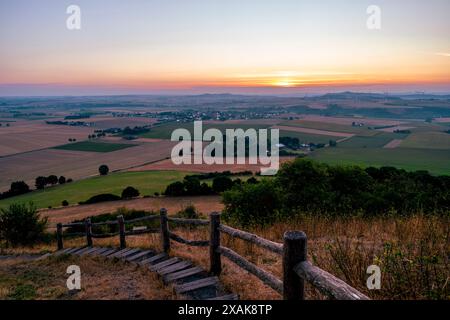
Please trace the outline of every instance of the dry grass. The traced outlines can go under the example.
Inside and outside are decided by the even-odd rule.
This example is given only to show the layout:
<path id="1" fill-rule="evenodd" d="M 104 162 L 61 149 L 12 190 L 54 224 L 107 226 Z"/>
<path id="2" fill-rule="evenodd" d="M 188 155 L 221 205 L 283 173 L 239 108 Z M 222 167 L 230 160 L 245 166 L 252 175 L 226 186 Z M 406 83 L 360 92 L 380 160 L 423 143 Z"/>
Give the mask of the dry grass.
<path id="1" fill-rule="evenodd" d="M 140 268 L 118 261 L 105 261 L 99 258 L 82 258 L 66 256 L 61 256 L 39 261 L 30 262 L 18 259 L 0 261 L 0 299 L 69 300 L 168 300 L 173 298 L 172 290 L 161 283 L 155 274 Z M 66 270 L 69 265 L 78 265 L 81 270 L 81 291 L 69 292 L 66 286 L 67 277 Z"/>
<path id="2" fill-rule="evenodd" d="M 365 219 L 356 217 L 348 218 L 305 217 L 284 223 L 279 223 L 267 228 L 253 229 L 249 231 L 276 242 L 282 242 L 283 233 L 288 230 L 303 230 L 308 236 L 308 259 L 314 264 L 340 278 L 372 298 L 377 299 L 450 299 L 450 266 L 449 262 L 450 234 L 450 218 L 427 217 L 419 215 L 407 218 L 395 217 Z M 220 279 L 228 290 L 239 294 L 242 299 L 281 299 L 280 295 L 254 277 L 223 258 L 223 272 Z M 223 236 L 221 244 L 231 248 L 252 262 L 281 278 L 281 257 L 243 241 Z M 186 258 L 207 269 L 209 258 L 208 248 L 190 247 L 173 242 L 171 255 Z M 160 241 L 158 233 L 150 235 L 127 237 L 127 246 L 159 249 Z M 366 286 L 366 268 L 373 264 L 380 265 L 382 273 L 382 289 L 369 291 Z M 172 227 L 172 231 L 186 239 L 197 240 L 207 240 L 210 234 L 207 227 L 176 228 Z M 118 246 L 117 238 L 94 240 L 95 246 Z M 307 294 L 308 299 L 321 299 L 326 298 L 308 285 Z M 65 246 L 85 245 L 84 238 L 66 241 Z M 53 249 L 42 246 L 33 250 Z"/>

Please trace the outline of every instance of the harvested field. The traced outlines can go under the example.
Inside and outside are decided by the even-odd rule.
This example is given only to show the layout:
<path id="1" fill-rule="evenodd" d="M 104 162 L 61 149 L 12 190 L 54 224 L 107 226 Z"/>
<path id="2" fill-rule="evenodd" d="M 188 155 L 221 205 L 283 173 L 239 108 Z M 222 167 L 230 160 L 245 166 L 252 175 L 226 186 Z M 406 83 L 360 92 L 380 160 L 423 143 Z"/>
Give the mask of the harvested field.
<path id="1" fill-rule="evenodd" d="M 91 152 L 105 153 L 112 152 L 136 146 L 136 144 L 124 143 L 118 144 L 120 143 L 109 143 L 94 141 L 84 141 L 80 142 L 72 143 L 59 146 L 55 147 L 55 149 L 64 150 Z"/>
<path id="2" fill-rule="evenodd" d="M 31 121 L 19 120 L 8 127 L 0 127 L 0 157 L 10 155 L 41 149 L 57 146 L 67 143 L 69 138 L 73 138 L 79 140 L 85 140 L 89 134 L 93 134 L 93 129 L 86 127 L 63 126 L 57 125 L 48 125 L 43 121 Z"/>
<path id="3" fill-rule="evenodd" d="M 165 171 L 169 170 L 186 171 L 201 173 L 230 171 L 233 172 L 240 172 L 245 171 L 260 172 L 261 167 L 268 167 L 266 166 L 257 165 L 251 164 L 236 164 L 230 165 L 224 164 L 222 165 L 218 164 L 208 165 L 204 164 L 200 165 L 190 164 L 192 165 L 187 164 L 175 165 L 171 159 L 166 159 L 161 161 L 130 169 L 127 171 L 139 171 L 160 170 Z M 294 159 L 294 157 L 281 157 L 280 160 L 280 164 Z"/>
<path id="4" fill-rule="evenodd" d="M 378 129 L 378 131 L 389 132 L 387 133 L 392 133 L 397 130 L 410 130 L 415 129 L 415 127 L 407 126 L 395 126 L 393 127 L 381 129 Z"/>
<path id="5" fill-rule="evenodd" d="M 408 136 L 405 140 L 401 147 L 404 148 L 412 148 L 435 149 L 450 150 L 450 134 L 442 132 L 417 132 L 419 133 L 414 133 Z"/>
<path id="6" fill-rule="evenodd" d="M 83 121 L 88 123 L 92 123 L 92 127 L 96 129 L 121 128 L 130 127 L 152 125 L 158 120 L 152 118 L 136 117 L 107 117 L 101 116 L 99 117 L 94 117 L 87 119 L 83 119 Z"/>
<path id="7" fill-rule="evenodd" d="M 405 122 L 395 120 L 383 119 L 370 118 L 352 117 L 330 117 L 314 115 L 305 115 L 301 117 L 303 120 L 320 122 L 327 123 L 333 123 L 337 124 L 350 125 L 354 122 L 361 122 L 369 126 L 391 126 L 403 124 Z"/>
<path id="8" fill-rule="evenodd" d="M 354 135 L 353 133 L 338 132 L 322 130 L 307 128 L 299 127 L 279 126 L 274 126 L 273 129 L 279 129 L 279 130 L 305 133 L 309 134 L 322 135 L 334 137 L 350 137 Z"/>
<path id="9" fill-rule="evenodd" d="M 180 197 L 174 198 L 166 197 L 144 198 L 129 200 L 109 202 L 96 204 L 54 209 L 46 209 L 40 211 L 42 215 L 49 217 L 50 226 L 54 227 L 56 223 L 60 222 L 65 223 L 91 216 L 114 212 L 116 209 L 124 207 L 128 209 L 144 210 L 148 211 L 153 210 L 158 211 L 162 208 L 166 208 L 170 214 L 174 214 L 189 205 L 194 205 L 199 212 L 206 214 L 215 211 L 219 212 L 223 210 L 223 206 L 220 196 L 201 196 L 197 197 Z"/>
<path id="10" fill-rule="evenodd" d="M 384 146 L 383 148 L 388 149 L 394 149 L 400 146 L 400 145 L 404 140 L 399 139 L 395 139 L 393 140 Z"/>
<path id="11" fill-rule="evenodd" d="M 164 159 L 170 157 L 171 150 L 175 142 L 164 141 L 163 142 L 147 143 L 135 147 L 107 153 L 98 153 L 74 151 L 50 149 L 36 151 L 0 158 L 0 191 L 7 190 L 12 182 L 20 180 L 27 182 L 30 186 L 34 186 L 34 180 L 37 176 L 42 175 L 47 176 L 52 174 L 64 176 L 76 180 L 98 174 L 98 167 L 103 164 L 107 164 L 111 171 L 122 170 L 143 165 Z"/>

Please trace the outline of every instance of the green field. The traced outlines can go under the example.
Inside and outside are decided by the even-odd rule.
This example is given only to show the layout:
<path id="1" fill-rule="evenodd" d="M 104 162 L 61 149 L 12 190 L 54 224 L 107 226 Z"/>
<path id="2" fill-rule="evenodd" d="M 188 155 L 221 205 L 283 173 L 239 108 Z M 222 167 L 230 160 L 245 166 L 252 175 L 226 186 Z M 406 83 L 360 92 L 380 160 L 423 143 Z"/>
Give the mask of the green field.
<path id="1" fill-rule="evenodd" d="M 56 207 L 61 206 L 61 201 L 66 200 L 71 204 L 76 204 L 81 201 L 84 201 L 95 195 L 105 193 L 112 193 L 120 196 L 123 189 L 128 186 L 132 186 L 138 189 L 142 195 L 152 195 L 156 192 L 160 193 L 165 190 L 166 186 L 173 182 L 181 180 L 189 173 L 185 172 L 171 171 L 146 171 L 144 172 L 129 172 L 115 173 L 102 177 L 96 177 L 78 181 L 68 184 L 52 187 L 41 191 L 37 191 L 27 194 L 3 200 L 0 201 L 0 208 L 4 207 L 12 203 L 32 201 L 39 208 Z"/>
<path id="2" fill-rule="evenodd" d="M 430 173 L 438 175 L 450 175 L 450 150 L 434 150 L 398 148 L 394 149 L 368 148 L 326 148 L 315 151 L 308 157 L 331 164 L 348 164 L 359 165 L 363 167 L 372 166 L 392 166 L 411 171 L 422 170 L 428 170 Z"/>
<path id="3" fill-rule="evenodd" d="M 418 133 L 413 133 L 401 144 L 400 148 L 411 148 L 432 149 L 450 149 L 450 134 L 445 133 L 441 132 L 422 132 Z"/>
<path id="4" fill-rule="evenodd" d="M 284 126 L 298 127 L 305 128 L 321 130 L 336 132 L 357 134 L 364 136 L 369 136 L 376 135 L 378 131 L 370 130 L 366 127 L 354 127 L 350 125 L 346 125 L 340 124 L 330 123 L 311 121 L 303 121 L 299 122 L 293 121 L 289 121 L 278 124 Z M 355 121 L 359 121 L 356 118 Z"/>
<path id="5" fill-rule="evenodd" d="M 343 142 L 338 144 L 338 147 L 343 148 L 382 148 L 391 141 L 395 139 L 403 139 L 408 136 L 406 134 L 384 133 L 380 133 L 374 136 L 355 136 Z"/>
<path id="6" fill-rule="evenodd" d="M 280 130 L 280 137 L 286 137 L 297 138 L 299 139 L 301 143 L 311 143 L 320 144 L 318 143 L 328 144 L 330 140 L 334 140 L 335 141 L 343 138 L 332 136 L 322 135 L 318 135 L 305 133 L 292 131 Z"/>
<path id="7" fill-rule="evenodd" d="M 140 136 L 144 138 L 161 139 L 171 139 L 172 132 L 177 129 L 188 129 L 193 139 L 193 123 L 169 123 L 163 125 L 152 127 L 150 132 L 140 135 Z M 263 124 L 247 124 L 243 123 L 233 124 L 224 123 L 212 124 L 207 124 L 203 123 L 203 133 L 207 130 L 211 128 L 219 129 L 225 134 L 225 129 L 237 129 L 239 128 L 245 130 L 250 129 L 254 129 L 256 130 L 269 128 L 269 125 Z"/>
<path id="8" fill-rule="evenodd" d="M 120 150 L 136 146 L 137 145 L 131 144 L 105 143 L 103 142 L 83 141 L 81 142 L 72 143 L 64 145 L 55 147 L 53 148 L 55 149 L 63 150 L 78 151 L 93 152 L 106 153 Z"/>

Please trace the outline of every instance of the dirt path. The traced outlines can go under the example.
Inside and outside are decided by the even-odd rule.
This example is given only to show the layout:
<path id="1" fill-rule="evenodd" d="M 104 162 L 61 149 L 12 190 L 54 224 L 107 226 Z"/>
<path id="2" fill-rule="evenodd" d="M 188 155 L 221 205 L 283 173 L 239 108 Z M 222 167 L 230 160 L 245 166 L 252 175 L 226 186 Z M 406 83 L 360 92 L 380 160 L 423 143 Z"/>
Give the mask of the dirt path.
<path id="1" fill-rule="evenodd" d="M 220 196 L 203 196 L 199 197 L 190 197 L 168 198 L 163 197 L 155 198 L 144 198 L 132 200 L 108 202 L 90 205 L 76 206 L 40 211 L 41 215 L 49 217 L 50 226 L 53 227 L 57 223 L 67 223 L 87 217 L 114 212 L 117 208 L 125 207 L 129 209 L 144 210 L 148 211 L 153 210 L 158 211 L 162 208 L 166 208 L 170 214 L 176 213 L 185 207 L 192 204 L 202 213 L 206 214 L 215 211 L 221 211 L 223 207 Z"/>

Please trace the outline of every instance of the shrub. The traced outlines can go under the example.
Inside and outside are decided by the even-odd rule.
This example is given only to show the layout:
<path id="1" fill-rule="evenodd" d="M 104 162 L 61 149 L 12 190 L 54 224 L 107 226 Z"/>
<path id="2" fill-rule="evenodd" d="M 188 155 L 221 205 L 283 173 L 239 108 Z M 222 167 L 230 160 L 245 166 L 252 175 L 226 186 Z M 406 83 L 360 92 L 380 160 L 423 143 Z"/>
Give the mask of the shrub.
<path id="1" fill-rule="evenodd" d="M 213 184 L 212 188 L 215 193 L 220 193 L 229 190 L 233 187 L 233 182 L 231 178 L 224 176 L 220 176 L 213 179 Z"/>
<path id="2" fill-rule="evenodd" d="M 279 191 L 273 181 L 268 180 L 264 180 L 257 184 L 247 184 L 237 185 L 230 190 L 223 193 L 223 202 L 225 206 L 223 217 L 226 221 L 230 221 L 244 227 L 256 225 L 263 225 L 273 223 L 279 218 L 281 206 L 281 199 Z"/>
<path id="3" fill-rule="evenodd" d="M 129 199 L 138 197 L 140 194 L 140 192 L 136 189 L 133 187 L 129 186 L 122 191 L 122 196 L 121 194 L 122 199 Z"/>
<path id="4" fill-rule="evenodd" d="M 90 199 L 89 199 L 83 202 L 78 203 L 81 204 L 93 204 L 103 202 L 114 201 L 121 200 L 121 197 L 118 196 L 113 194 L 102 194 L 91 197 Z"/>
<path id="5" fill-rule="evenodd" d="M 107 175 L 109 172 L 109 167 L 106 165 L 101 165 L 98 170 L 99 170 L 99 174 L 103 176 Z"/>
<path id="6" fill-rule="evenodd" d="M 167 196 L 173 196 L 175 197 L 182 196 L 185 194 L 184 183 L 179 181 L 173 183 L 168 185 L 164 193 Z"/>
<path id="7" fill-rule="evenodd" d="M 194 205 L 193 206 L 192 204 L 187 206 L 177 213 L 177 217 L 188 219 L 199 219 L 200 217 L 200 215 Z"/>
<path id="8" fill-rule="evenodd" d="M 61 184 L 65 184 L 66 182 L 66 178 L 64 176 L 60 176 L 58 180 L 58 183 Z"/>
<path id="9" fill-rule="evenodd" d="M 9 244 L 14 245 L 28 245 L 40 240 L 44 240 L 45 231 L 48 223 L 47 218 L 41 218 L 37 211 L 36 207 L 31 203 L 29 204 L 12 204 L 6 209 L 0 209 L 0 239 L 4 240 Z"/>
<path id="10" fill-rule="evenodd" d="M 67 205 L 68 207 L 69 203 L 67 200 L 63 200 L 62 202 L 62 206 L 66 207 Z"/>

